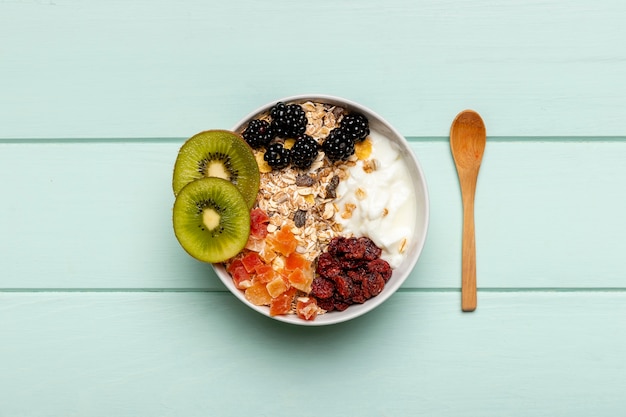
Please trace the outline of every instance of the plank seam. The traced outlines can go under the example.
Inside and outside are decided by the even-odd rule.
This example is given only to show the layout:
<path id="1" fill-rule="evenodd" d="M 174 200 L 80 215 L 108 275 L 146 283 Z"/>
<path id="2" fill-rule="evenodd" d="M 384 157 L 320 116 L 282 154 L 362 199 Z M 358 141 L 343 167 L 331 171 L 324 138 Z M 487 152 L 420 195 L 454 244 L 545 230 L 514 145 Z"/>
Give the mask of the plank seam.
<path id="1" fill-rule="evenodd" d="M 135 137 L 121 138 L 116 138 L 0 138 L 0 144 L 96 144 L 109 143 L 113 144 L 120 143 L 145 143 L 153 144 L 182 143 L 188 138 L 184 137 Z M 488 136 L 488 141 L 493 142 L 546 142 L 550 143 L 559 142 L 592 142 L 596 143 L 603 142 L 626 142 L 626 136 L 538 136 Z M 449 136 L 416 136 L 412 135 L 404 137 L 410 142 L 449 142 Z"/>
<path id="2" fill-rule="evenodd" d="M 0 293 L 139 293 L 143 292 L 150 293 L 228 293 L 228 291 L 219 289 L 187 288 L 81 288 L 0 288 Z M 477 292 L 492 293 L 531 293 L 535 292 L 548 293 L 573 293 L 596 292 L 626 292 L 626 287 L 551 287 L 541 288 L 539 287 L 517 288 L 489 287 L 487 288 L 479 288 Z M 460 293 L 460 288 L 400 288 L 397 292 L 404 293 Z"/>

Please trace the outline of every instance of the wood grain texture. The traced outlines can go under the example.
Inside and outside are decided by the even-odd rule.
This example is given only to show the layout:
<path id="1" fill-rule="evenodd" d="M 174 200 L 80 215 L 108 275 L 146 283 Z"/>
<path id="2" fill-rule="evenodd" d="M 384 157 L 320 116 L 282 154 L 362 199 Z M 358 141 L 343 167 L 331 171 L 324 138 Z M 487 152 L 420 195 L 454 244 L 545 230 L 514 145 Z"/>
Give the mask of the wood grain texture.
<path id="1" fill-rule="evenodd" d="M 228 128 L 256 107 L 292 94 L 321 93 L 337 95 L 359 102 L 380 113 L 407 136 L 445 136 L 453 116 L 465 108 L 474 108 L 482 114 L 492 135 L 519 136 L 590 135 L 611 136 L 624 134 L 626 51 L 622 44 L 626 36 L 626 3 L 620 0 L 579 0 L 567 3 L 517 0 L 499 4 L 487 0 L 471 1 L 402 0 L 374 1 L 257 2 L 248 0 L 209 2 L 201 0 L 125 1 L 19 0 L 0 2 L 0 107 L 0 137 L 12 138 L 188 136 L 207 127 Z"/>
<path id="2" fill-rule="evenodd" d="M 4 202 L 0 207 L 0 251 L 4 259 L 0 264 L 0 288 L 122 288 L 223 289 L 210 268 L 191 259 L 178 245 L 171 228 L 171 174 L 176 153 L 183 140 L 107 141 L 0 142 L 0 178 L 12 178 L 4 183 Z M 479 178 L 475 205 L 477 258 L 477 272 L 480 277 L 479 287 L 514 288 L 625 287 L 626 266 L 622 260 L 626 249 L 626 194 L 621 192 L 626 174 L 626 140 L 555 140 L 548 138 L 523 139 L 489 138 Z M 431 213 L 427 242 L 416 268 L 405 284 L 406 288 L 460 288 L 462 209 L 458 181 L 447 140 L 443 138 L 412 138 L 411 146 L 423 166 L 430 193 Z"/>
<path id="3" fill-rule="evenodd" d="M 0 391 L 0 416 L 88 415 L 93 416 L 194 416 L 351 415 L 370 416 L 405 415 L 501 417 L 504 409 L 509 416 L 556 416 L 619 415 L 626 405 L 623 388 L 626 383 L 626 293 L 485 293 L 480 308 L 471 315 L 463 315 L 458 308 L 458 293 L 398 293 L 377 310 L 353 321 L 325 328 L 300 328 L 263 318 L 225 293 L 46 294 L 0 294 Z"/>

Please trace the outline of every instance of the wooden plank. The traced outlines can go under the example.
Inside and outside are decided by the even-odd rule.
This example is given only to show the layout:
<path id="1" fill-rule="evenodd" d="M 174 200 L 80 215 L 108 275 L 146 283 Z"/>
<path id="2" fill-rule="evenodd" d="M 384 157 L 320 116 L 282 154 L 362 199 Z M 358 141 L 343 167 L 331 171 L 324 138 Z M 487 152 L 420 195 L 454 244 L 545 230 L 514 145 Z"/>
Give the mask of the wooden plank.
<path id="1" fill-rule="evenodd" d="M 445 136 L 455 114 L 466 107 L 475 108 L 484 116 L 489 135 L 606 135 L 624 135 L 623 110 L 626 106 L 626 49 L 622 47 L 626 34 L 626 3 L 620 0 L 575 0 L 564 8 L 560 2 L 511 1 L 496 6 L 490 1 L 389 0 L 381 7 L 380 1 L 338 2 L 327 0 L 312 2 L 276 1 L 272 3 L 250 1 L 208 2 L 201 0 L 130 1 L 0 1 L 0 92 L 0 138 L 187 136 L 210 127 L 227 129 L 254 108 L 285 96 L 314 92 L 338 95 L 357 101 L 379 112 L 407 136 Z"/>
<path id="2" fill-rule="evenodd" d="M 470 315 L 459 312 L 459 293 L 402 293 L 393 297 L 379 309 L 352 322 L 321 328 L 301 328 L 263 318 L 224 293 L 0 293 L 0 413 L 9 416 L 47 416 L 51 415 L 132 416 L 181 415 L 189 416 L 354 415 L 502 416 L 503 410 L 510 416 L 620 415 L 626 405 L 623 388 L 626 384 L 626 292 L 556 292 L 482 293 L 480 309 Z"/>
<path id="3" fill-rule="evenodd" d="M 5 199 L 0 208 L 0 251 L 3 255 L 0 271 L 0 288 L 190 288 L 223 289 L 210 268 L 191 259 L 180 249 L 171 229 L 171 170 L 181 140 L 125 141 L 0 143 L 0 177 L 12 179 L 4 184 Z M 619 192 L 626 177 L 626 141 L 580 141 L 537 139 L 514 141 L 490 137 L 479 177 L 476 207 L 478 287 L 514 288 L 587 287 L 624 287 L 626 240 L 626 194 Z M 461 203 L 457 180 L 447 142 L 441 139 L 413 139 L 410 144 L 422 163 L 428 181 L 431 203 L 431 221 L 427 243 L 418 265 L 406 284 L 405 288 L 458 288 L 460 284 Z"/>

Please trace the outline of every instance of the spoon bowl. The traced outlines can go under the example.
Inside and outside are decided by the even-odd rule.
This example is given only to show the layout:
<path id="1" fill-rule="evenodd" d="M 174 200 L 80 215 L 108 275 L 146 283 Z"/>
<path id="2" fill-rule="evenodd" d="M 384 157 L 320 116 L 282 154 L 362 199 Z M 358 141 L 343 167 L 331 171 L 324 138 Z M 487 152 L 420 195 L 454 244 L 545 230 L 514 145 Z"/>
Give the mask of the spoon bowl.
<path id="1" fill-rule="evenodd" d="M 462 264 L 462 311 L 474 311 L 477 305 L 476 276 L 475 226 L 474 221 L 474 203 L 478 173 L 481 164 L 486 142 L 486 131 L 484 123 L 479 114 L 472 110 L 464 110 L 456 116 L 452 124 L 450 134 L 450 143 L 451 151 L 456 167 L 461 190 L 463 206 Z"/>

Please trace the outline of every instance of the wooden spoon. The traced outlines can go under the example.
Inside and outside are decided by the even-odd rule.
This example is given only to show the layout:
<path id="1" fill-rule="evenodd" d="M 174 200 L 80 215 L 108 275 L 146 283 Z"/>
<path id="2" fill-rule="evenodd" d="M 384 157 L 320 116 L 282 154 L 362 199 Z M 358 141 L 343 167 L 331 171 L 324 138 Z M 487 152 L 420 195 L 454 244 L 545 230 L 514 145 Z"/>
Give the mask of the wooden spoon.
<path id="1" fill-rule="evenodd" d="M 462 196 L 463 208 L 462 266 L 462 311 L 475 311 L 477 305 L 476 282 L 476 259 L 474 213 L 474 203 L 477 179 L 486 143 L 486 131 L 484 123 L 479 114 L 471 110 L 465 110 L 458 114 L 452 124 L 450 134 L 450 142 L 451 150 L 458 174 Z"/>

